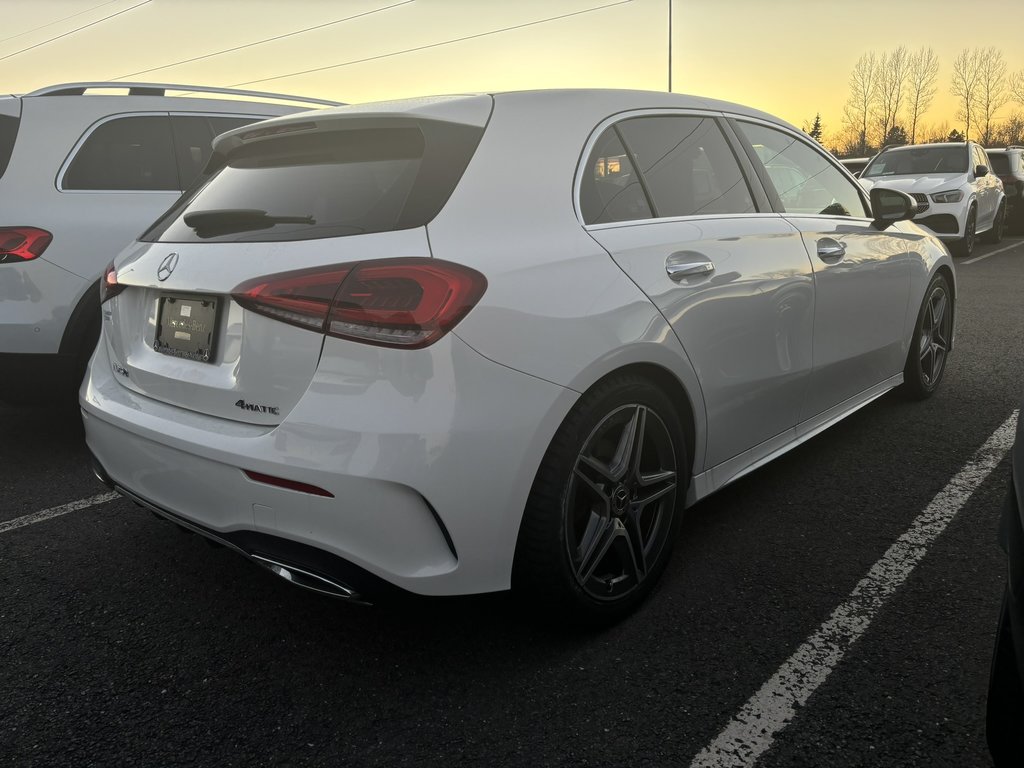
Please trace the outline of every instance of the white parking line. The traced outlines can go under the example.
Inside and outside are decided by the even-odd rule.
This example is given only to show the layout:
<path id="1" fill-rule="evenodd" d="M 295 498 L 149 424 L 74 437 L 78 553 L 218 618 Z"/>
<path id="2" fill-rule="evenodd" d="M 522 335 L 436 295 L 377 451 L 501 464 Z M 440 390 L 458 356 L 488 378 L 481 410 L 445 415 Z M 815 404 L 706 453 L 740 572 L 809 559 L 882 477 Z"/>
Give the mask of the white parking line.
<path id="1" fill-rule="evenodd" d="M 885 602 L 906 579 L 927 552 L 927 548 L 944 530 L 974 492 L 1002 460 L 1013 443 L 1018 412 L 1014 411 L 961 470 L 946 485 L 856 586 L 850 595 L 819 628 L 746 703 L 715 740 L 693 759 L 690 768 L 739 768 L 753 766 L 764 752 L 770 748 L 777 734 L 789 724 L 796 711 L 827 678 L 854 642 L 866 632 L 872 619 Z"/>
<path id="2" fill-rule="evenodd" d="M 960 263 L 963 265 L 969 265 L 980 261 L 1012 249 L 1024 243 L 1024 241 L 1018 241 L 1009 245 L 983 255 L 971 258 Z"/>
<path id="3" fill-rule="evenodd" d="M 78 500 L 59 506 L 33 513 L 4 522 L 0 522 L 0 534 L 22 527 L 37 523 L 66 514 L 108 502 L 120 496 L 114 492 L 109 492 Z"/>

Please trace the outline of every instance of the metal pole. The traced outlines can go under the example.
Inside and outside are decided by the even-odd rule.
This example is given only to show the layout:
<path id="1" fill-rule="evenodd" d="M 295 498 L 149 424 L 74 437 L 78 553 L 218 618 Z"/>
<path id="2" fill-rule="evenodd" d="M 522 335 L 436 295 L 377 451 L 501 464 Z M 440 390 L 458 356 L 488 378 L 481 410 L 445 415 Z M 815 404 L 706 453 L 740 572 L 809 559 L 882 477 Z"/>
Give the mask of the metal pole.
<path id="1" fill-rule="evenodd" d="M 672 93 L 672 16 L 673 4 L 672 0 L 668 0 L 668 92 Z"/>

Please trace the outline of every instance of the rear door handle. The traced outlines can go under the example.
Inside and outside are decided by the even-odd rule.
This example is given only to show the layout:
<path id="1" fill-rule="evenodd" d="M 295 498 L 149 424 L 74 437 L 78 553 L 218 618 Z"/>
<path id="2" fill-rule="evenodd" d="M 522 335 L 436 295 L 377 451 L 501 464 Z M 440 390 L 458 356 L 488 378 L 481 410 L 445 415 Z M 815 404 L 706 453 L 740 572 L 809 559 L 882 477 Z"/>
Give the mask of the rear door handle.
<path id="1" fill-rule="evenodd" d="M 819 258 L 827 263 L 833 263 L 839 261 L 845 256 L 846 250 L 846 246 L 842 243 L 831 238 L 823 238 L 817 241 L 817 254 Z"/>
<path id="2" fill-rule="evenodd" d="M 671 280 L 678 282 L 687 277 L 701 277 L 710 275 L 716 270 L 713 263 L 701 254 L 694 252 L 681 251 L 671 254 L 666 260 L 665 269 Z"/>

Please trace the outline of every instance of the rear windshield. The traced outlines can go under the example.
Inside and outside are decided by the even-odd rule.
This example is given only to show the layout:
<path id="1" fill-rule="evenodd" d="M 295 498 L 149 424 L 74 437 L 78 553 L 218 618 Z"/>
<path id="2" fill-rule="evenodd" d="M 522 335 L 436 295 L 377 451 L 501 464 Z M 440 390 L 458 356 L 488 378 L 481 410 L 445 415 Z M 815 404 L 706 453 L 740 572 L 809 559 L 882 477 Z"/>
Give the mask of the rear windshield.
<path id="1" fill-rule="evenodd" d="M 20 121 L 20 118 L 7 115 L 0 115 L 0 177 L 3 176 L 9 164 L 12 155 Z"/>
<path id="2" fill-rule="evenodd" d="M 183 198 L 140 239 L 147 241 L 174 242 L 251 242 L 326 238 L 420 227 L 430 221 L 447 201 L 479 143 L 483 128 L 437 121 L 400 119 L 372 123 L 354 119 L 343 122 L 344 129 L 316 131 L 270 139 L 239 147 L 222 160 L 218 168 Z"/>
<path id="3" fill-rule="evenodd" d="M 1008 175 L 1011 173 L 1009 155 L 1002 153 L 993 153 L 987 155 L 991 168 L 996 175 Z"/>
<path id="4" fill-rule="evenodd" d="M 931 147 L 923 146 L 885 152 L 877 156 L 861 176 L 866 178 L 897 175 L 925 175 L 931 173 L 965 173 L 968 169 L 968 153 L 964 146 L 940 147 Z"/>

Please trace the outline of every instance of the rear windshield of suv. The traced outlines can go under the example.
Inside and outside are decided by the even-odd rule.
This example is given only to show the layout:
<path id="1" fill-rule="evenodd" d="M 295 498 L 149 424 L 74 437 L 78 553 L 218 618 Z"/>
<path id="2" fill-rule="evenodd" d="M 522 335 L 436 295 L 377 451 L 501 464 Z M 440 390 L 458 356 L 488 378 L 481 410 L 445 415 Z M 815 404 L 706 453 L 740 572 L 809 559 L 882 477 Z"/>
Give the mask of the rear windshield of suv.
<path id="1" fill-rule="evenodd" d="M 413 228 L 427 224 L 447 201 L 474 152 L 484 129 L 441 121 L 400 119 L 367 121 L 355 118 L 339 123 L 339 129 L 300 132 L 243 145 L 231 151 L 207 179 L 187 194 L 141 238 L 161 242 L 249 242 L 316 239 Z"/>
<path id="2" fill-rule="evenodd" d="M 968 153 L 964 146 L 937 147 L 916 146 L 911 148 L 888 151 L 878 155 L 861 175 L 866 178 L 897 175 L 924 175 L 932 173 L 966 173 L 968 169 Z"/>
<path id="3" fill-rule="evenodd" d="M 4 175 L 12 156 L 15 142 L 17 136 L 20 119 L 9 115 L 0 115 L 0 178 Z"/>

